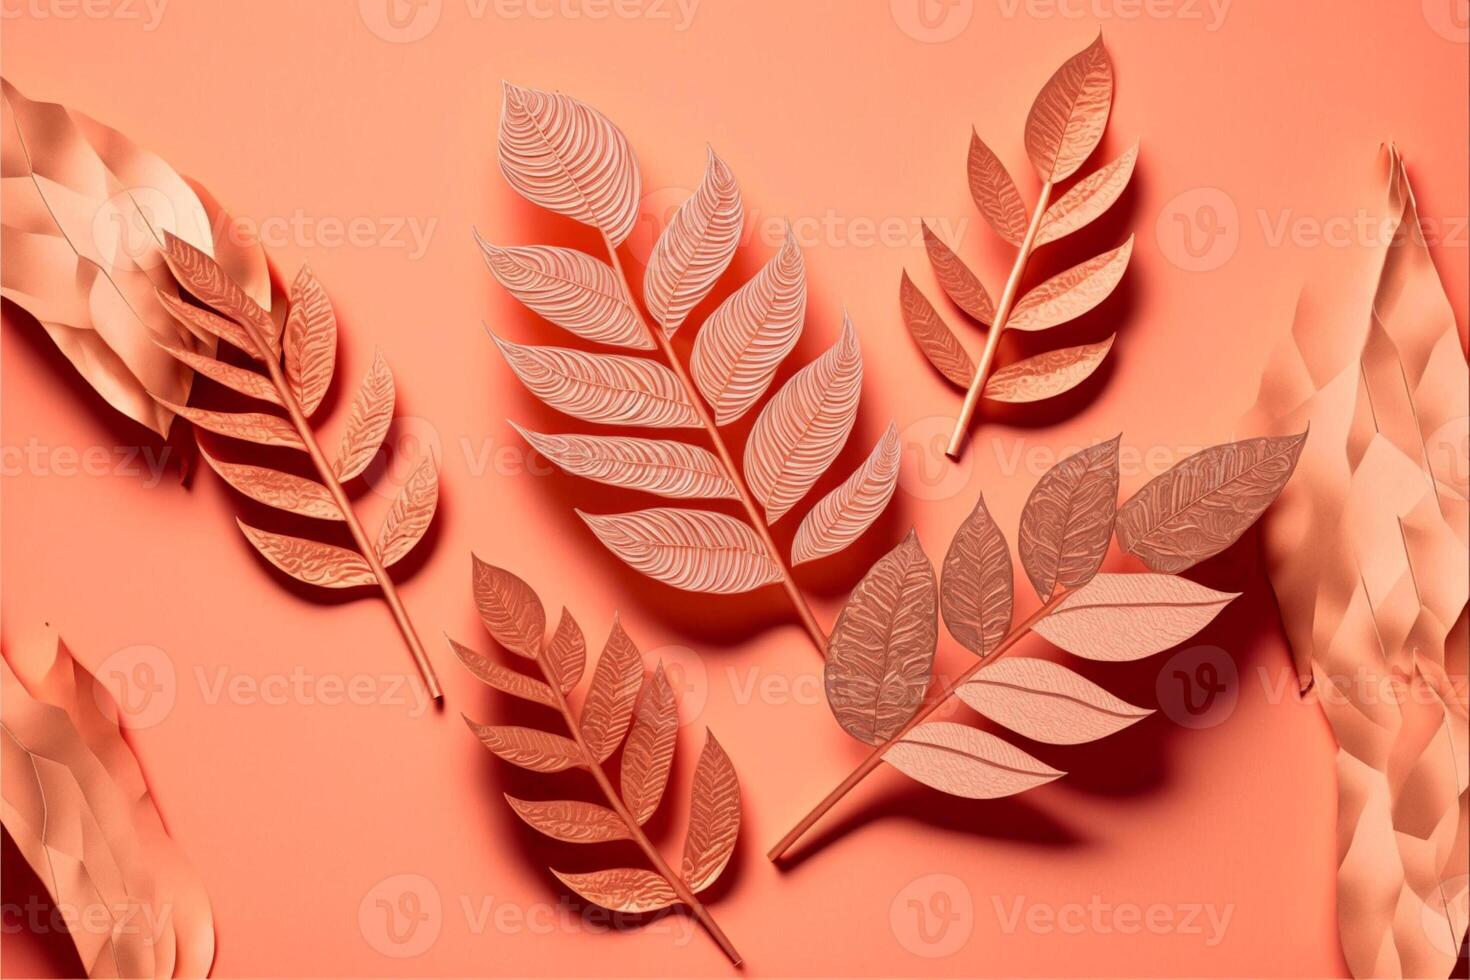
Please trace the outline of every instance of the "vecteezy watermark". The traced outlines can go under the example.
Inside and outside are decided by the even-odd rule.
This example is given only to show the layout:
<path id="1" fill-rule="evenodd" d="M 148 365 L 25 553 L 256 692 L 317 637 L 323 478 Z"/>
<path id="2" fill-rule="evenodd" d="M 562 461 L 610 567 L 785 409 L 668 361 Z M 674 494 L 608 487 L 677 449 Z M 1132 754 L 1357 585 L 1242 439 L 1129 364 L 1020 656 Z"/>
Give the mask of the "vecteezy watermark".
<path id="1" fill-rule="evenodd" d="M 1421 8 L 1426 22 L 1434 33 L 1447 40 L 1461 44 L 1470 43 L 1470 0 L 1421 0 Z"/>
<path id="2" fill-rule="evenodd" d="M 157 725 L 169 716 L 177 702 L 178 678 L 174 663 L 167 653 L 157 646 L 141 644 L 119 649 L 103 660 L 94 676 L 107 687 L 96 692 L 98 707 L 109 720 L 131 729 L 145 729 Z"/>
<path id="3" fill-rule="evenodd" d="M 1280 209 L 1256 208 L 1253 222 L 1243 222 L 1233 197 L 1219 187 L 1196 187 L 1177 194 L 1162 207 L 1155 224 L 1155 235 L 1161 251 L 1174 266 L 1190 272 L 1209 272 L 1224 266 L 1235 254 L 1245 231 L 1255 230 L 1266 248 L 1383 248 L 1407 229 L 1396 219 L 1361 208 L 1349 213 L 1321 215 L 1303 214 L 1289 208 Z M 1419 244 L 1463 249 L 1470 244 L 1470 218 L 1463 216 L 1444 217 L 1421 215 L 1413 240 Z"/>
<path id="4" fill-rule="evenodd" d="M 1009 19 L 1020 17 L 1031 19 L 1061 19 L 1103 23 L 1110 21 L 1168 20 L 1200 24 L 1206 32 L 1212 33 L 1221 30 L 1233 0 L 995 0 L 1002 17 Z"/>
<path id="5" fill-rule="evenodd" d="M 97 446 L 80 447 L 69 445 L 50 446 L 32 435 L 23 445 L 0 445 L 0 477 L 26 476 L 67 478 L 124 476 L 144 478 L 143 487 L 151 489 L 160 483 L 171 453 L 171 446 Z"/>
<path id="6" fill-rule="evenodd" d="M 108 903 L 94 902 L 80 905 L 66 901 L 54 902 L 49 896 L 31 895 L 23 902 L 8 901 L 0 905 L 0 931 L 7 935 L 26 933 L 34 935 L 63 934 L 109 937 L 140 936 L 146 946 L 160 941 L 172 918 L 174 907 L 170 902 L 157 907 L 135 900 Z"/>
<path id="7" fill-rule="evenodd" d="M 692 25 L 701 0 L 460 0 L 467 16 L 472 20 L 587 21 L 626 20 L 668 25 L 676 32 L 686 32 Z M 437 27 L 443 14 L 444 0 L 359 0 L 359 13 L 364 23 L 373 34 L 391 43 L 411 43 L 425 38 Z"/>
<path id="8" fill-rule="evenodd" d="M 889 924 L 894 937 L 904 949 L 918 956 L 928 958 L 942 958 L 958 953 L 968 942 L 974 930 L 974 904 L 970 890 L 963 880 L 951 874 L 935 873 L 917 878 L 905 885 L 894 897 L 889 907 Z"/>
<path id="9" fill-rule="evenodd" d="M 1095 894 L 1084 901 L 1059 903 L 1031 902 L 1021 895 L 1009 900 L 992 895 L 992 906 L 1002 932 L 1011 935 L 1021 932 L 1033 935 L 1116 935 L 1198 936 L 1206 948 L 1213 948 L 1223 942 L 1234 912 L 1234 904 L 1159 902 L 1144 904 L 1132 902 L 1110 902 Z"/>
<path id="10" fill-rule="evenodd" d="M 958 37 L 968 26 L 973 16 L 975 0 L 890 0 L 890 13 L 896 25 L 911 38 L 926 43 L 942 43 Z"/>
<path id="11" fill-rule="evenodd" d="M 23 19 L 68 21 L 77 20 L 107 20 L 137 24 L 146 32 L 155 31 L 161 22 L 169 0 L 0 0 L 0 19 Z"/>
<path id="12" fill-rule="evenodd" d="M 1210 728 L 1221 724 L 1233 714 L 1239 698 L 1239 678 L 1235 662 L 1225 650 L 1217 646 L 1196 645 L 1177 652 L 1164 664 L 1156 679 L 1156 695 L 1161 711 L 1171 720 L 1184 727 L 1199 729 Z"/>
<path id="13" fill-rule="evenodd" d="M 405 873 L 387 877 L 373 885 L 364 895 L 359 905 L 358 920 L 360 933 L 371 947 L 382 955 L 393 958 L 409 958 L 421 955 L 435 945 L 443 926 L 443 907 L 439 891 L 432 881 L 423 875 Z"/>
<path id="14" fill-rule="evenodd" d="M 409 675 L 389 673 L 378 674 L 362 673 L 352 674 L 314 673 L 298 665 L 289 671 L 258 675 L 238 672 L 219 664 L 211 668 L 195 666 L 193 675 L 205 705 L 214 706 L 224 703 L 241 706 L 306 706 L 405 707 L 410 718 L 419 718 L 429 709 L 431 702 L 426 690 Z"/>
<path id="15" fill-rule="evenodd" d="M 967 452 L 957 460 L 948 459 L 945 452 L 956 421 L 952 416 L 936 415 L 919 419 L 906 425 L 900 432 L 901 457 L 898 482 L 903 491 L 919 500 L 932 501 L 951 499 L 969 488 L 974 466 L 972 453 Z"/>

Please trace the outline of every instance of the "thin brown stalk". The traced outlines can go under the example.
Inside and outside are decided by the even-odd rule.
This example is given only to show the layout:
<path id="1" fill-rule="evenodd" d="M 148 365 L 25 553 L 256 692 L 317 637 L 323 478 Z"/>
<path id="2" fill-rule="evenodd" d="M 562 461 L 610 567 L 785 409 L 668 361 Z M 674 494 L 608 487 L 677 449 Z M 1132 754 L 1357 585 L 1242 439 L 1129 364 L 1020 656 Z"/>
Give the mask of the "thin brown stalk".
<path id="1" fill-rule="evenodd" d="M 810 606 L 794 579 L 792 572 L 778 547 L 727 446 L 719 429 L 704 404 L 702 398 L 664 331 L 651 323 L 636 300 L 615 247 L 604 233 L 603 238 L 613 267 L 628 301 L 659 348 L 667 364 L 681 383 L 703 426 L 715 453 L 735 488 L 749 520 L 771 559 L 780 571 L 782 584 L 803 626 L 811 638 L 819 655 L 825 657 L 828 636 L 818 623 Z"/>
<path id="2" fill-rule="evenodd" d="M 377 555 L 375 548 L 358 519 L 330 464 L 321 449 L 309 424 L 272 353 L 272 347 L 247 316 L 238 320 L 261 353 L 272 382 L 321 479 L 337 506 L 360 553 L 371 569 L 430 696 L 436 701 L 442 700 L 443 694 L 433 667 L 392 581 Z"/>
<path id="3" fill-rule="evenodd" d="M 551 690 L 569 733 L 586 761 L 581 767 L 592 776 L 609 804 L 624 824 L 630 836 L 660 875 L 666 880 L 684 905 L 688 907 L 735 966 L 742 965 L 742 958 L 730 940 L 684 880 L 671 868 L 632 815 L 584 739 L 579 721 L 572 711 L 562 690 L 561 681 L 555 666 L 547 656 L 543 640 L 541 652 L 536 661 Z"/>
<path id="4" fill-rule="evenodd" d="M 954 460 L 959 458 L 964 440 L 976 410 L 993 363 L 995 354 L 1018 296 L 1021 279 L 1034 248 L 1034 241 L 1050 198 L 1053 182 L 1047 181 L 1042 185 L 1032 217 L 1003 290 L 981 357 L 967 392 L 945 454 Z"/>
<path id="5" fill-rule="evenodd" d="M 888 750 L 954 696 L 956 691 L 982 668 L 995 661 L 1024 636 L 1039 622 L 1051 613 L 1068 594 L 1070 590 L 1062 590 L 1006 635 L 988 657 L 978 661 L 921 708 L 899 731 L 886 741 L 876 746 L 853 771 L 768 852 L 768 858 L 773 862 L 778 860 L 830 809 L 877 767 Z"/>

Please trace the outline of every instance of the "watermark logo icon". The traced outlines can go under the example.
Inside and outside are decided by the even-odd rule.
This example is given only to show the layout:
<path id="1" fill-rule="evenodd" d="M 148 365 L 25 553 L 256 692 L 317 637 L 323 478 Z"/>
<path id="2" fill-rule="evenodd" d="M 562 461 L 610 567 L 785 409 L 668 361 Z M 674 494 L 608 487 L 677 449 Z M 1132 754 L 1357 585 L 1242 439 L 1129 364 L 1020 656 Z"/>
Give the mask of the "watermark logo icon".
<path id="1" fill-rule="evenodd" d="M 169 716 L 176 702 L 178 686 L 176 670 L 171 659 L 161 648 L 150 645 L 136 645 L 121 649 L 108 656 L 99 666 L 95 676 L 112 693 L 111 698 L 99 691 L 97 695 L 98 706 L 109 720 L 131 729 L 144 729 L 155 726 Z"/>
<path id="2" fill-rule="evenodd" d="M 1165 205 L 1158 216 L 1155 231 L 1158 244 L 1165 257 L 1178 268 L 1193 272 L 1208 272 L 1219 268 L 1232 258 L 1239 244 L 1241 227 L 1238 210 L 1230 196 L 1217 187 L 1199 187 L 1179 193 Z"/>
<path id="3" fill-rule="evenodd" d="M 965 946 L 973 932 L 974 922 L 973 898 L 966 884 L 953 874 L 935 873 L 915 879 L 898 892 L 890 905 L 890 924 L 893 934 L 903 948 L 916 955 L 927 958 L 942 958 L 952 955 Z"/>
<path id="4" fill-rule="evenodd" d="M 890 11 L 894 21 L 903 32 L 913 39 L 926 43 L 942 43 L 958 37 L 970 24 L 974 11 L 974 0 L 890 0 Z"/>
<path id="5" fill-rule="evenodd" d="M 950 460 L 945 453 L 955 422 L 954 418 L 940 415 L 923 418 L 907 425 L 900 433 L 901 451 L 899 485 L 907 494 L 920 500 L 933 501 L 949 499 L 964 491 L 969 483 L 973 467 L 972 453 L 967 453 L 958 460 Z"/>
<path id="6" fill-rule="evenodd" d="M 160 247 L 165 229 L 189 241 L 211 241 L 211 230 L 202 213 L 180 216 L 173 200 L 162 190 L 149 186 L 127 188 L 111 195 L 97 208 L 92 221 L 92 240 L 98 257 L 105 265 L 120 266 L 128 262 L 142 269 L 152 268 L 164 262 Z M 180 227 L 184 217 L 193 218 L 188 223 L 196 227 Z"/>
<path id="7" fill-rule="evenodd" d="M 1422 0 L 1422 10 L 1426 21 L 1434 32 L 1447 40 L 1461 44 L 1470 43 L 1470 0 Z"/>
<path id="8" fill-rule="evenodd" d="M 436 27 L 442 13 L 442 0 L 359 0 L 359 12 L 364 23 L 373 34 L 391 43 L 409 43 L 420 40 L 426 36 Z"/>
<path id="9" fill-rule="evenodd" d="M 1161 711 L 1175 723 L 1188 728 L 1201 729 L 1213 727 L 1226 721 L 1235 709 L 1239 695 L 1238 672 L 1233 660 L 1225 650 L 1216 646 L 1202 645 L 1188 648 L 1177 653 L 1164 665 L 1156 681 L 1156 694 Z"/>
<path id="10" fill-rule="evenodd" d="M 443 916 L 441 896 L 432 881 L 422 875 L 409 873 L 391 876 L 380 881 L 365 894 L 359 906 L 359 927 L 364 938 L 373 949 L 385 956 L 396 958 L 409 958 L 419 956 L 433 946 L 441 932 Z"/>
<path id="11" fill-rule="evenodd" d="M 693 650 L 685 646 L 673 644 L 659 647 L 651 651 L 650 663 L 661 663 L 677 704 L 680 727 L 687 726 L 702 717 L 709 695 L 709 680 L 707 668 L 702 658 Z"/>

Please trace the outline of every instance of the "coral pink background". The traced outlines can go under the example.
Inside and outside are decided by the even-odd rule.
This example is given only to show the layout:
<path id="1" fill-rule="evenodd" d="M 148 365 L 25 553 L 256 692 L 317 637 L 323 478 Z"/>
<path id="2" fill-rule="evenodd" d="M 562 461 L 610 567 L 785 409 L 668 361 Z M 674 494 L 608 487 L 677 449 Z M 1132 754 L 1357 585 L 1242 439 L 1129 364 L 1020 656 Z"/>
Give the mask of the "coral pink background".
<path id="1" fill-rule="evenodd" d="M 980 491 L 1009 533 L 1033 481 L 1059 452 L 1125 431 L 1125 494 L 1189 448 L 1229 438 L 1302 286 L 1331 270 L 1343 247 L 1311 240 L 1376 201 L 1374 157 L 1381 140 L 1399 142 L 1426 215 L 1451 220 L 1433 251 L 1465 328 L 1467 85 L 1464 0 L 1385 3 L 1247 0 L 1219 4 L 952 0 L 924 26 L 916 2 L 699 3 L 686 30 L 672 0 L 622 6 L 430 0 L 395 33 L 382 0 L 169 2 L 156 26 L 118 15 L 68 18 L 69 3 L 6 4 L 4 72 L 29 97 L 64 102 L 116 127 L 204 184 L 236 215 L 297 225 L 271 254 L 286 275 L 307 260 L 331 293 L 343 324 L 338 387 L 356 383 L 378 347 L 394 366 L 401 395 L 397 446 L 437 440 L 445 485 L 441 517 L 401 588 L 447 687 L 446 709 L 419 715 L 396 687 L 409 663 L 384 606 L 373 598 L 331 602 L 283 585 L 232 527 L 239 504 L 216 478 L 63 473 L 67 448 L 158 446 L 82 386 L 32 321 L 6 307 L 3 368 L 3 630 L 10 644 L 55 623 L 80 658 L 116 686 L 141 655 L 173 685 L 133 738 L 167 821 L 210 889 L 218 931 L 217 975 L 728 974 L 718 949 L 679 918 L 607 936 L 547 914 L 565 895 L 544 867 L 595 868 L 599 855 L 550 844 L 518 824 L 499 796 L 576 792 L 581 783 L 530 778 L 493 760 L 459 721 L 508 712 L 450 658 L 440 631 L 488 648 L 469 601 L 469 550 L 517 571 L 600 640 L 616 608 L 641 646 L 680 666 L 686 721 L 676 781 L 686 786 L 705 724 L 715 730 L 742 772 L 746 815 L 737 857 L 710 901 L 756 975 L 1336 975 L 1344 969 L 1335 945 L 1332 740 L 1316 709 L 1287 694 L 1288 657 L 1250 540 L 1197 572 L 1208 585 L 1245 591 L 1195 643 L 1220 648 L 1239 676 L 1214 726 L 1189 728 L 1177 706 L 1092 747 L 1031 749 L 1073 776 L 1021 798 L 989 804 L 947 799 L 880 770 L 777 869 L 763 851 L 862 756 L 821 703 L 819 662 L 774 589 L 736 601 L 700 600 L 642 581 L 601 550 L 571 509 L 626 510 L 633 498 L 532 467 L 506 416 L 545 430 L 557 422 L 516 384 L 480 326 L 546 343 L 555 332 L 505 298 L 483 267 L 470 229 L 502 242 L 584 241 L 573 225 L 538 213 L 510 193 L 493 162 L 500 79 L 577 94 L 619 122 L 639 155 L 650 212 L 663 212 L 699 179 L 708 140 L 739 177 L 754 231 L 720 295 L 772 253 L 771 223 L 789 216 L 804 239 L 813 292 L 801 360 L 830 344 L 847 306 L 867 354 L 866 394 L 848 467 L 895 416 L 908 440 L 903 489 L 864 547 L 803 574 L 828 626 L 857 571 L 914 525 L 935 557 Z M 965 146 L 973 123 L 1035 198 L 1020 129 L 1035 89 L 1101 26 L 1117 70 L 1117 101 L 1099 162 L 1143 140 L 1133 188 L 1106 222 L 1040 261 L 1044 269 L 1138 234 L 1126 286 L 1097 313 L 1053 336 L 1077 343 L 1120 331 L 1108 368 L 1062 406 L 988 421 L 960 470 L 943 471 L 934 452 L 958 401 L 912 349 L 896 312 L 900 268 L 933 293 L 913 217 L 937 218 L 997 288 L 1009 256 L 971 209 L 964 181 Z M 379 704 L 323 704 L 318 696 L 252 697 L 249 686 L 300 670 L 311 680 L 367 678 Z M 62 938 L 15 932 L 6 914 L 6 975 L 76 971 Z M 1153 707 L 1174 688 L 1165 656 L 1087 673 L 1125 698 Z M 429 916 L 395 946 L 378 899 L 393 907 L 406 887 Z M 38 888 L 6 845 L 6 902 L 22 902 Z M 654 827 L 671 854 L 680 845 L 683 808 L 671 799 Z M 393 227 L 433 223 L 426 251 L 393 246 Z M 330 226 L 360 218 L 377 244 L 334 244 Z M 1150 930 L 1127 916 L 1156 906 L 1175 926 Z M 1198 903 L 1231 917 L 1216 943 Z M 947 640 L 940 667 L 953 674 L 966 660 Z M 340 427 L 346 397 L 336 394 L 328 434 Z M 366 494 L 371 523 L 386 502 Z M 19 457 L 39 445 L 46 467 Z"/>

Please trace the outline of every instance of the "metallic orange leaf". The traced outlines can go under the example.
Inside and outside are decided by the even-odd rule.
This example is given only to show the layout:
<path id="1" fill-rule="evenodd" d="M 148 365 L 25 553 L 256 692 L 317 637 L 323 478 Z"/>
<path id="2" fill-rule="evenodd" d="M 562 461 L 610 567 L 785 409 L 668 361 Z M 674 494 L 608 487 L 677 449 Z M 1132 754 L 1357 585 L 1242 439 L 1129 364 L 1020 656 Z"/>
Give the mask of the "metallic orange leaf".
<path id="1" fill-rule="evenodd" d="M 940 606 L 947 628 L 961 645 L 982 658 L 994 651 L 1009 629 L 1013 614 L 1014 591 L 1012 562 L 1005 538 L 986 507 L 982 496 L 951 542 L 943 564 L 941 580 Z"/>
<path id="2" fill-rule="evenodd" d="M 300 434 L 289 421 L 278 416 L 252 412 L 231 413 L 192 408 L 159 399 L 162 403 L 176 414 L 185 418 L 197 426 L 208 431 L 257 444 L 305 450 L 305 444 Z"/>
<path id="3" fill-rule="evenodd" d="M 1042 601 L 1049 600 L 1057 588 L 1075 588 L 1086 584 L 1100 569 L 1113 533 L 1119 480 L 1118 451 L 1120 436 L 1076 453 L 1053 466 L 1035 485 L 1022 512 L 1018 536 L 1018 550 L 1023 567 Z"/>
<path id="4" fill-rule="evenodd" d="M 380 352 L 375 351 L 373 363 L 354 396 L 334 466 L 338 481 L 346 482 L 361 474 L 368 466 L 380 448 L 392 421 L 395 401 L 395 388 L 391 370 Z"/>
<path id="5" fill-rule="evenodd" d="M 532 432 L 511 423 L 532 447 L 568 473 L 604 483 L 673 498 L 705 498 L 738 499 L 738 492 L 718 459 L 707 450 L 680 442 L 620 436 L 590 436 L 570 433 L 557 435 Z"/>
<path id="6" fill-rule="evenodd" d="M 1049 206 L 1043 216 L 1034 243 L 1037 247 L 1055 241 L 1087 225 L 1105 212 L 1120 196 L 1131 178 L 1136 162 L 1139 146 L 1136 142 L 1118 158 L 1077 183 L 1064 195 Z"/>
<path id="7" fill-rule="evenodd" d="M 594 354 L 572 349 L 517 344 L 492 336 L 512 370 L 529 391 L 555 409 L 583 420 L 606 425 L 632 425 L 667 428 L 699 427 L 701 423 L 685 388 L 669 368 L 646 358 L 618 355 Z"/>
<path id="8" fill-rule="evenodd" d="M 840 552 L 867 531 L 889 503 L 896 487 L 902 448 L 896 423 L 891 421 L 869 456 L 846 481 L 817 503 L 802 521 L 792 545 L 792 564 L 800 564 Z"/>
<path id="9" fill-rule="evenodd" d="M 277 470 L 251 465 L 227 462 L 214 457 L 200 444 L 201 455 L 212 469 L 234 489 L 256 501 L 278 509 L 304 516 L 327 520 L 343 520 L 343 515 L 327 487 L 315 481 Z"/>
<path id="10" fill-rule="evenodd" d="M 709 148 L 706 172 L 694 194 L 680 206 L 654 246 L 644 278 L 644 298 L 652 318 L 669 336 L 674 333 L 694 306 L 706 297 L 733 257 L 738 244 L 743 221 L 743 209 L 737 184 L 727 165 Z"/>
<path id="11" fill-rule="evenodd" d="M 509 669 L 446 636 L 446 638 L 457 658 L 475 677 L 491 687 L 504 693 L 552 708 L 559 707 L 550 686 L 532 677 Z"/>
<path id="12" fill-rule="evenodd" d="M 248 539 L 264 557 L 283 572 L 303 582 L 325 588 L 348 588 L 356 586 L 377 584 L 377 579 L 365 559 L 356 552 L 316 541 L 267 531 L 250 526 L 237 519 L 237 523 Z"/>
<path id="13" fill-rule="evenodd" d="M 388 568 L 403 558 L 426 533 L 436 511 L 438 496 L 438 475 L 433 457 L 426 453 L 416 466 L 400 490 L 384 520 L 379 532 L 377 547 L 379 561 Z"/>
<path id="14" fill-rule="evenodd" d="M 610 634 L 595 667 L 580 718 L 580 726 L 587 749 L 599 763 L 608 759 L 621 743 L 628 730 L 643 678 L 642 658 L 639 650 L 623 629 L 619 620 L 615 615 Z"/>
<path id="15" fill-rule="evenodd" d="M 655 345 L 635 308 L 629 302 L 612 268 L 590 255 L 571 249 L 546 246 L 498 247 L 477 238 L 493 275 L 510 294 L 542 317 L 576 335 L 595 342 L 637 349 L 651 349 Z"/>
<path id="16" fill-rule="evenodd" d="M 676 904 L 678 898 L 671 885 L 661 876 L 651 871 L 633 868 L 618 868 L 587 873 L 552 872 L 572 891 L 594 904 L 619 912 L 638 914 L 656 911 Z"/>
<path id="17" fill-rule="evenodd" d="M 950 382 L 960 388 L 968 388 L 975 374 L 975 365 L 961 343 L 924 295 L 912 282 L 905 269 L 902 275 L 900 286 L 900 310 L 907 329 L 926 358 Z"/>
<path id="18" fill-rule="evenodd" d="M 950 299 L 967 314 L 984 324 L 989 325 L 994 317 L 993 303 L 980 280 L 948 245 L 943 242 L 931 229 L 927 222 L 921 222 L 923 237 L 929 261 L 941 286 Z"/>
<path id="19" fill-rule="evenodd" d="M 984 716 L 1032 740 L 1054 744 L 1080 744 L 1107 737 L 1147 717 L 1153 711 L 1131 705 L 1061 665 L 1040 659 L 1018 657 L 1001 659 L 981 669 L 972 679 L 957 688 L 956 693 L 964 702 Z"/>
<path id="20" fill-rule="evenodd" d="M 514 726 L 496 726 L 482 725 L 465 718 L 466 723 L 483 744 L 502 759 L 521 768 L 544 773 L 553 773 L 587 764 L 587 759 L 574 741 L 536 729 Z"/>
<path id="21" fill-rule="evenodd" d="M 497 153 L 502 174 L 514 189 L 533 203 L 599 229 L 616 247 L 627 238 L 637 217 L 641 184 L 634 157 L 623 133 L 599 112 L 572 97 L 505 84 Z"/>
<path id="22" fill-rule="evenodd" d="M 1028 224 L 1027 212 L 1016 187 L 1005 167 L 973 129 L 966 164 L 971 195 L 976 205 L 991 226 L 1002 239 L 1013 246 L 1019 246 L 1024 238 Z"/>
<path id="23" fill-rule="evenodd" d="M 209 254 L 170 232 L 164 232 L 163 255 L 178 281 L 194 296 L 226 317 L 255 330 L 264 341 L 274 356 L 280 356 L 278 330 L 266 309 L 243 289 Z"/>
<path id="24" fill-rule="evenodd" d="M 336 361 L 337 321 L 330 300 L 307 266 L 303 265 L 290 286 L 290 305 L 283 334 L 285 377 L 303 413 L 308 416 L 316 411 L 327 391 L 334 374 Z"/>
<path id="25" fill-rule="evenodd" d="M 763 408 L 746 443 L 744 469 L 748 489 L 765 508 L 767 523 L 774 523 L 802 498 L 836 458 L 852 429 L 861 392 L 862 356 L 851 322 L 845 318 L 842 333 L 835 345 L 795 374 Z"/>
<path id="26" fill-rule="evenodd" d="M 586 656 L 586 643 L 581 629 L 568 610 L 563 608 L 556 628 L 546 646 L 546 661 L 553 668 L 561 690 L 565 693 L 573 689 L 580 680 L 585 668 Z"/>
<path id="27" fill-rule="evenodd" d="M 992 799 L 1010 796 L 1038 787 L 1065 775 L 993 735 L 957 723 L 931 722 L 916 727 L 884 753 L 883 760 L 916 780 L 951 795 L 976 799 Z"/>
<path id="28" fill-rule="evenodd" d="M 706 732 L 706 741 L 695 770 L 690 802 L 690 817 L 682 864 L 682 875 L 691 890 L 697 893 L 711 885 L 723 871 L 734 851 L 740 824 L 740 790 L 737 776 L 732 763 L 712 732 Z"/>
<path id="29" fill-rule="evenodd" d="M 867 573 L 843 607 L 829 639 L 824 677 L 828 703 L 842 728 L 859 740 L 876 746 L 895 734 L 917 711 L 929 686 L 937 639 L 937 588 L 933 568 L 912 530 L 906 538 Z"/>
<path id="30" fill-rule="evenodd" d="M 1118 510 L 1118 536 L 1120 545 L 1156 571 L 1176 573 L 1222 551 L 1240 537 L 1280 493 L 1293 472 L 1307 436 L 1307 432 L 1287 437 L 1254 439 L 1214 446 L 1195 454 L 1149 482 Z"/>
<path id="31" fill-rule="evenodd" d="M 1173 575 L 1150 573 L 1118 574 L 1100 573 L 1083 587 L 1066 596 L 1049 615 L 1035 624 L 1034 631 L 1061 648 L 1080 657 L 1102 661 L 1131 661 L 1152 655 L 1187 640 L 1211 621 L 1238 593 L 1219 592 Z"/>
<path id="32" fill-rule="evenodd" d="M 997 402 L 1020 403 L 1039 401 L 1062 393 L 1078 385 L 1093 373 L 1106 357 L 1117 335 L 1112 335 L 1099 343 L 1048 351 L 1019 361 L 997 371 L 986 381 L 984 396 Z"/>
<path id="33" fill-rule="evenodd" d="M 554 839 L 572 843 L 595 843 L 631 839 L 629 830 L 619 815 L 608 808 L 576 800 L 532 801 L 520 800 L 505 793 L 505 798 L 517 815 L 531 827 Z"/>
<path id="34" fill-rule="evenodd" d="M 1007 327 L 1027 331 L 1041 331 L 1082 316 L 1106 299 L 1117 286 L 1126 270 L 1133 246 L 1133 235 L 1123 245 L 1062 272 L 1033 288 L 1018 302 Z"/>
<path id="35" fill-rule="evenodd" d="M 1111 64 L 1100 34 L 1093 43 L 1063 64 L 1051 77 L 1033 102 L 1026 122 L 1025 141 L 1028 154 L 1040 178 L 1045 181 L 1058 182 L 1076 172 L 1100 141 L 1110 110 L 1113 92 L 1113 80 Z"/>
<path id="36" fill-rule="evenodd" d="M 229 364 L 213 357 L 180 347 L 170 342 L 154 337 L 154 342 L 170 355 L 207 378 L 238 393 L 282 407 L 283 402 L 271 379 L 256 372 Z"/>
<path id="37" fill-rule="evenodd" d="M 472 555 L 472 580 L 475 602 L 483 624 L 499 644 L 514 653 L 533 660 L 540 656 L 546 627 L 546 616 L 540 599 L 527 583 L 508 571 L 489 564 Z"/>
<path id="38" fill-rule="evenodd" d="M 659 581 L 688 591 L 727 594 L 745 592 L 780 580 L 781 572 L 750 525 L 720 513 L 670 508 L 656 508 L 626 514 L 594 515 L 577 511 L 603 544 L 635 569 Z"/>
<path id="39" fill-rule="evenodd" d="M 660 662 L 651 681 L 643 686 L 634 715 L 634 719 L 621 760 L 621 789 L 623 801 L 638 824 L 643 824 L 653 815 L 660 803 L 667 783 L 676 745 L 679 724 L 674 694 Z"/>

